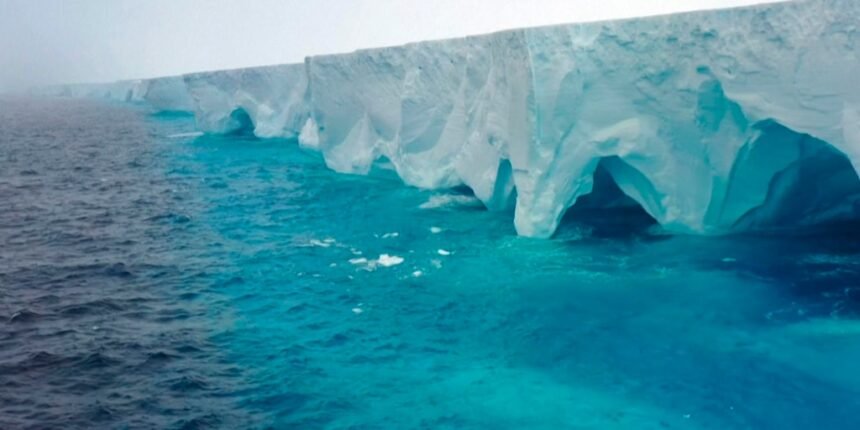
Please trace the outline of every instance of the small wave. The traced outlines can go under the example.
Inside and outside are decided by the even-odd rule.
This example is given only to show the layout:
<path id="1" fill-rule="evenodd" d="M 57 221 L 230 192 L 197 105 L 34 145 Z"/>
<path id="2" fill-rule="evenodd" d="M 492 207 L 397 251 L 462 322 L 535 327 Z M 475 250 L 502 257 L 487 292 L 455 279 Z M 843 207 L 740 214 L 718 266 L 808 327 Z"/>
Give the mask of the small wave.
<path id="1" fill-rule="evenodd" d="M 801 260 L 802 263 L 814 265 L 832 265 L 849 266 L 858 265 L 857 259 L 852 255 L 817 254 L 811 254 Z"/>
<path id="2" fill-rule="evenodd" d="M 460 194 L 437 194 L 431 196 L 427 201 L 419 206 L 420 209 L 435 209 L 459 207 L 480 208 L 483 206 L 480 200 L 473 196 Z"/>
<path id="3" fill-rule="evenodd" d="M 308 245 L 314 247 L 328 248 L 332 246 L 337 244 L 337 241 L 333 238 L 325 238 L 321 240 L 317 239 L 311 239 L 308 241 Z"/>
<path id="4" fill-rule="evenodd" d="M 170 381 L 170 389 L 175 391 L 184 392 L 203 390 L 209 390 L 209 384 L 204 380 L 200 378 L 192 376 L 184 376 Z"/>
<path id="5" fill-rule="evenodd" d="M 121 364 L 120 360 L 106 355 L 99 352 L 95 352 L 78 359 L 75 364 L 77 366 L 82 369 L 96 369 L 105 368 Z"/>
<path id="6" fill-rule="evenodd" d="M 184 138 L 195 137 L 199 137 L 204 135 L 204 133 L 202 132 L 196 131 L 198 132 L 189 132 L 173 134 L 167 136 L 167 138 L 175 139 L 176 138 Z"/>
<path id="7" fill-rule="evenodd" d="M 29 310 L 28 309 L 24 309 L 14 313 L 9 319 L 8 321 L 10 324 L 23 323 L 28 323 L 36 321 L 43 317 L 43 315 Z"/>
<path id="8" fill-rule="evenodd" d="M 144 366 L 158 366 L 176 359 L 179 358 L 177 355 L 170 354 L 166 352 L 160 351 L 148 353 L 145 360 L 142 364 Z"/>
<path id="9" fill-rule="evenodd" d="M 185 215 L 172 213 L 166 213 L 147 218 L 146 220 L 152 222 L 171 222 L 175 224 L 182 224 L 190 222 L 191 218 Z"/>
<path id="10" fill-rule="evenodd" d="M 215 428 L 221 427 L 222 422 L 219 416 L 215 414 L 208 414 L 187 420 L 183 419 L 176 422 L 174 427 L 180 430 L 191 430 Z"/>
<path id="11" fill-rule="evenodd" d="M 44 351 L 40 351 L 30 355 L 28 357 L 12 366 L 9 366 L 8 370 L 16 372 L 24 372 L 35 369 L 59 365 L 67 361 L 68 361 L 65 357 Z"/>
<path id="12" fill-rule="evenodd" d="M 108 421 L 115 418 L 118 415 L 116 411 L 105 405 L 100 403 L 95 405 L 88 408 L 86 415 L 90 421 L 101 422 Z"/>
<path id="13" fill-rule="evenodd" d="M 95 314 L 99 314 L 122 311 L 127 308 L 121 304 L 109 299 L 102 299 L 84 303 L 68 305 L 60 309 L 59 313 L 66 317 L 71 317 Z"/>
<path id="14" fill-rule="evenodd" d="M 123 262 L 119 262 L 110 265 L 105 269 L 104 273 L 109 276 L 120 277 L 125 278 L 133 276 L 131 272 L 127 270 L 127 266 Z"/>

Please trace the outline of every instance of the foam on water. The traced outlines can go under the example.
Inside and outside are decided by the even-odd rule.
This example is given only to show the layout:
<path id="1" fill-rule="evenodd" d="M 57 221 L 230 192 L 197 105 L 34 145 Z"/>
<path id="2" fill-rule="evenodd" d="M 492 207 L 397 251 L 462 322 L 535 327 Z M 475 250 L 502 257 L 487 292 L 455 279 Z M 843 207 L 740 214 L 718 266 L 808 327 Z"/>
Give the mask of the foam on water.
<path id="1" fill-rule="evenodd" d="M 402 428 L 839 429 L 860 427 L 860 343 L 857 336 L 860 317 L 860 229 L 852 225 L 788 235 L 709 238 L 655 234 L 647 218 L 632 212 L 574 211 L 551 241 L 517 237 L 507 215 L 448 201 L 431 211 L 419 208 L 440 194 L 404 187 L 388 175 L 342 176 L 329 172 L 319 158 L 290 142 L 257 140 L 238 136 L 168 138 L 194 129 L 190 117 L 148 117 L 145 112 L 84 102 L 0 102 L 0 173 L 0 198 L 8 207 L 0 215 L 0 428 Z"/>

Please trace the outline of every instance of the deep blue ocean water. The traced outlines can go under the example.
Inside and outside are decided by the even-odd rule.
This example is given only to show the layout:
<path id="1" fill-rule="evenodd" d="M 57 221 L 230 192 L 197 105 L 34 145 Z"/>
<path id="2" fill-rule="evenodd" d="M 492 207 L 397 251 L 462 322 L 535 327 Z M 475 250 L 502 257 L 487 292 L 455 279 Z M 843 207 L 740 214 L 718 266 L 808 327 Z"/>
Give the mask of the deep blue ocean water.
<path id="1" fill-rule="evenodd" d="M 669 236 L 631 211 L 580 211 L 566 219 L 558 235 L 549 241 L 518 238 L 512 229 L 512 214 L 487 212 L 462 190 L 428 191 L 406 187 L 390 172 L 380 168 L 367 177 L 339 175 L 326 169 L 321 157 L 287 141 L 195 136 L 193 118 L 95 102 L 0 98 L 0 429 L 38 428 L 563 429 L 860 429 L 860 227 L 849 225 L 772 235 L 717 237 Z"/>

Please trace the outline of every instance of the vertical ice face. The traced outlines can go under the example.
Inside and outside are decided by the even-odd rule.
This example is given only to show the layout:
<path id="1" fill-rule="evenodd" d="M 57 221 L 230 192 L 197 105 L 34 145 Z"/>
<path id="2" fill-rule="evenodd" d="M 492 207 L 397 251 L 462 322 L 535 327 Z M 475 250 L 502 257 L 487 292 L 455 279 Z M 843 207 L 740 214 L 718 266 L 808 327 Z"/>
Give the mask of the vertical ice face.
<path id="1" fill-rule="evenodd" d="M 426 188 L 448 187 L 465 184 L 472 188 L 477 196 L 491 207 L 504 207 L 510 195 L 511 170 L 507 161 L 511 143 L 529 139 L 527 106 L 528 88 L 528 65 L 521 32 L 508 32 L 492 36 L 413 44 L 401 47 L 361 51 L 351 54 L 308 58 L 307 65 L 311 88 L 312 119 L 318 128 L 319 148 L 323 153 L 329 166 L 340 172 L 366 173 L 376 159 L 384 157 L 391 161 L 402 178 L 409 184 Z"/>
<path id="2" fill-rule="evenodd" d="M 676 230 L 702 231 L 714 226 L 706 222 L 708 207 L 731 168 L 734 155 L 747 139 L 751 125 L 740 106 L 726 96 L 721 80 L 713 72 L 715 54 L 732 56 L 732 48 L 743 52 L 749 45 L 711 47 L 719 31 L 734 32 L 728 23 L 748 18 L 745 14 L 733 11 L 712 23 L 711 14 L 701 14 L 595 24 L 575 25 L 526 30 L 527 48 L 530 54 L 534 96 L 534 137 L 526 170 L 531 193 L 518 193 L 516 227 L 523 234 L 542 237 L 551 235 L 564 212 L 581 196 L 591 192 L 593 172 L 600 160 L 607 159 L 605 166 L 619 187 L 663 225 Z"/>
<path id="3" fill-rule="evenodd" d="M 194 110 L 194 102 L 187 89 L 184 80 L 183 76 L 168 77 L 145 80 L 142 84 L 142 89 L 139 98 L 134 97 L 134 101 L 143 101 L 159 111 L 188 112 Z"/>
<path id="4" fill-rule="evenodd" d="M 246 69 L 198 73 L 185 76 L 185 83 L 187 90 L 194 102 L 194 111 L 198 126 L 203 132 L 215 133 L 253 132 L 256 136 L 266 138 L 277 137 L 296 138 L 308 117 L 307 92 L 307 80 L 303 65 L 283 65 Z"/>
<path id="5" fill-rule="evenodd" d="M 193 110 L 201 130 L 212 133 L 251 132 L 260 137 L 297 138 L 302 145 L 320 150 L 329 166 L 340 172 L 365 174 L 378 159 L 389 160 L 406 183 L 426 189 L 467 185 L 491 210 L 515 206 L 515 226 L 520 234 L 537 237 L 551 236 L 565 212 L 592 189 L 597 167 L 666 229 L 688 232 L 719 232 L 860 216 L 860 186 L 860 2 L 852 0 L 809 0 L 642 19 L 535 28 L 334 55 L 310 57 L 302 64 L 193 74 L 183 77 L 63 88 L 60 93 L 147 102 L 159 109 Z"/>

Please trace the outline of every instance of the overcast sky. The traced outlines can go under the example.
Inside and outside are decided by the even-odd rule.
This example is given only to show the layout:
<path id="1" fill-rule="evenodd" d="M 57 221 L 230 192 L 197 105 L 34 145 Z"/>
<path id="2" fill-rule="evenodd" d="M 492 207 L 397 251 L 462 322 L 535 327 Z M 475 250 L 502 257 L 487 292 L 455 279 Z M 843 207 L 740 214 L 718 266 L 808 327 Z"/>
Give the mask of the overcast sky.
<path id="1" fill-rule="evenodd" d="M 755 4 L 763 0 L 0 0 L 0 92 L 49 83 L 99 81 L 159 76 L 197 71 L 302 61 L 305 56 L 350 51 L 360 48 L 400 44 L 413 41 L 477 34 L 515 27 L 649 15 L 678 11 Z"/>

